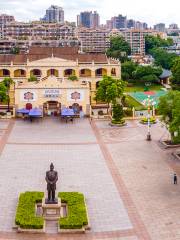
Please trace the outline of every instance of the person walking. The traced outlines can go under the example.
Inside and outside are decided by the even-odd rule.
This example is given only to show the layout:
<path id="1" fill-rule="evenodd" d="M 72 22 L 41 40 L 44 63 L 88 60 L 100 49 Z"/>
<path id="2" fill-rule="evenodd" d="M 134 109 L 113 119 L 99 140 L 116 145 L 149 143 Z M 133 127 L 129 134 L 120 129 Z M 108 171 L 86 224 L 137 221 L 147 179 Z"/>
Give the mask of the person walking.
<path id="1" fill-rule="evenodd" d="M 173 178 L 174 180 L 174 184 L 177 184 L 177 175 L 175 173 Z"/>

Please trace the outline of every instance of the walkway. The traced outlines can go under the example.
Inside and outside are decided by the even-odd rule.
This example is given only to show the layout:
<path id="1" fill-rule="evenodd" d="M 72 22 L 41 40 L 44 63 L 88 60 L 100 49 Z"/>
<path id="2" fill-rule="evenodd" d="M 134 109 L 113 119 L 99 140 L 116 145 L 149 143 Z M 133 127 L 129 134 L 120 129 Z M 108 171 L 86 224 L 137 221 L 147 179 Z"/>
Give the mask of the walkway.
<path id="1" fill-rule="evenodd" d="M 73 124 L 60 123 L 55 119 L 44 119 L 46 120 L 31 123 L 26 121 L 6 122 L 0 122 L 1 137 L 0 176 L 0 191 L 1 195 L 0 202 L 1 207 L 0 216 L 0 239 L 84 239 L 102 239 L 107 238 L 113 240 L 151 240 L 166 240 L 168 239 L 175 240 L 180 238 L 179 231 L 179 223 L 178 216 L 180 195 L 179 186 L 173 186 L 171 181 L 172 167 L 178 170 L 179 164 L 170 159 L 170 154 L 159 148 L 157 144 L 157 141 L 164 131 L 159 125 L 153 127 L 153 140 L 150 144 L 144 140 L 146 132 L 146 127 L 141 125 L 137 122 L 128 122 L 128 126 L 120 129 L 109 127 L 107 122 L 102 121 L 92 122 L 90 125 L 88 120 L 76 120 Z M 12 232 L 16 204 L 20 192 L 30 190 L 45 191 L 46 185 L 44 179 L 45 172 L 49 167 L 51 160 L 59 173 L 59 180 L 57 188 L 61 191 L 79 191 L 84 193 L 86 198 L 90 219 L 91 231 L 85 235 L 77 236 L 60 236 L 56 235 L 34 236 L 16 234 Z"/>

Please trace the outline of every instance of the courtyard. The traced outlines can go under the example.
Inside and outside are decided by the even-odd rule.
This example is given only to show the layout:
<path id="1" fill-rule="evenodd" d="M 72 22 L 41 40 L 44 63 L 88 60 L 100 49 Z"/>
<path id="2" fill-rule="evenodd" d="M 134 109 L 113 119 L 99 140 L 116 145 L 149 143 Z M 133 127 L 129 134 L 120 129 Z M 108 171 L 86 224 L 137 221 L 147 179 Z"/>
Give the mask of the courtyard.
<path id="1" fill-rule="evenodd" d="M 153 142 L 145 141 L 148 126 L 141 125 L 137 120 L 127 122 L 127 126 L 120 128 L 113 128 L 109 126 L 107 121 L 90 121 L 86 119 L 77 119 L 71 124 L 61 123 L 55 118 L 46 118 L 41 121 L 31 122 L 20 120 L 0 120 L 0 203 L 1 207 L 0 214 L 0 239 L 100 239 L 123 240 L 139 240 L 144 239 L 151 240 L 175 240 L 180 239 L 180 225 L 179 214 L 180 190 L 179 185 L 174 186 L 172 180 L 174 171 L 180 176 L 180 163 L 175 160 L 171 154 L 173 150 L 165 150 L 160 147 L 158 141 L 164 135 L 165 130 L 159 122 L 151 128 Z M 84 235 L 58 235 L 50 230 L 46 235 L 38 235 L 18 234 L 13 230 L 15 214 L 19 193 L 26 191 L 46 191 L 45 173 L 52 161 L 59 174 L 59 179 L 57 186 L 57 191 L 79 191 L 85 195 L 90 222 L 91 230 Z"/>

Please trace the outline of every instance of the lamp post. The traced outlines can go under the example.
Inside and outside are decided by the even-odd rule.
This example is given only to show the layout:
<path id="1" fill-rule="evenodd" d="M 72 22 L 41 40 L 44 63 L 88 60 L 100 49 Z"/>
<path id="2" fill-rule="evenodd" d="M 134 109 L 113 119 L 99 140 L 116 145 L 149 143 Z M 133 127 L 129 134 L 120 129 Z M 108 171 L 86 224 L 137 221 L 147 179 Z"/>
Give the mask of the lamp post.
<path id="1" fill-rule="evenodd" d="M 147 115 L 148 121 L 148 131 L 146 140 L 149 141 L 151 141 L 152 140 L 150 130 L 150 125 L 151 127 L 150 120 L 150 116 L 151 106 L 153 106 L 157 103 L 152 99 L 151 100 L 150 95 L 148 95 L 148 98 L 144 100 L 144 104 L 148 107 L 148 117 Z"/>

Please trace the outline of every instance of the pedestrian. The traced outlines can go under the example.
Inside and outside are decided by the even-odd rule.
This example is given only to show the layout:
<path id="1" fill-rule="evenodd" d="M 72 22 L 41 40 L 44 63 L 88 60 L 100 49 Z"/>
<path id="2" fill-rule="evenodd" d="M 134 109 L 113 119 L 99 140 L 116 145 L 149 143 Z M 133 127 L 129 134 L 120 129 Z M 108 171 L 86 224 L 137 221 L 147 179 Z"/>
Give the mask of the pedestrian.
<path id="1" fill-rule="evenodd" d="M 177 176 L 178 175 L 174 174 L 174 179 L 173 177 L 174 181 L 174 184 L 177 184 Z"/>

